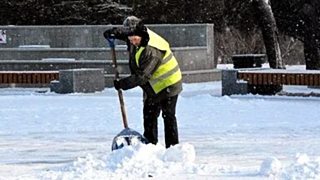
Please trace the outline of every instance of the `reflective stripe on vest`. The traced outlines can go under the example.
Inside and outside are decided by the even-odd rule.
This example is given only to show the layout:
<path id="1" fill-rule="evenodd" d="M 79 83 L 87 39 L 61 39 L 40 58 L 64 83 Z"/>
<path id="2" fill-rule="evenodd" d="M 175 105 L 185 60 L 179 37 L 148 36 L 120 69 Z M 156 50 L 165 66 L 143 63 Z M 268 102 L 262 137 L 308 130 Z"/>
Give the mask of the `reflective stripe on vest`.
<path id="1" fill-rule="evenodd" d="M 173 55 L 170 49 L 168 42 L 161 37 L 155 33 L 148 29 L 148 33 L 150 38 L 148 45 L 156 48 L 166 52 L 161 62 L 161 64 L 158 68 L 152 75 L 152 76 L 149 81 L 153 89 L 156 94 L 160 92 L 162 90 L 180 81 L 182 78 L 181 72 L 177 61 Z M 135 56 L 135 60 L 138 67 L 139 67 L 139 61 L 141 54 L 145 48 L 146 47 L 140 47 L 136 53 Z"/>

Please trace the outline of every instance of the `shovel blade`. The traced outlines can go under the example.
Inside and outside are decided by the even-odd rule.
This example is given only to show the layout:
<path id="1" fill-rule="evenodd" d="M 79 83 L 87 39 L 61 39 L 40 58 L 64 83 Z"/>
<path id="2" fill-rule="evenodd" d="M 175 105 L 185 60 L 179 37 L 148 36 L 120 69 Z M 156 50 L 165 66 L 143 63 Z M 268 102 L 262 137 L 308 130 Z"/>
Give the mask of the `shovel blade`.
<path id="1" fill-rule="evenodd" d="M 139 143 L 147 144 L 148 142 L 146 138 L 138 132 L 129 128 L 126 128 L 119 133 L 119 134 L 114 137 L 112 144 L 112 151 L 115 150 L 120 149 L 126 146 L 135 145 Z"/>

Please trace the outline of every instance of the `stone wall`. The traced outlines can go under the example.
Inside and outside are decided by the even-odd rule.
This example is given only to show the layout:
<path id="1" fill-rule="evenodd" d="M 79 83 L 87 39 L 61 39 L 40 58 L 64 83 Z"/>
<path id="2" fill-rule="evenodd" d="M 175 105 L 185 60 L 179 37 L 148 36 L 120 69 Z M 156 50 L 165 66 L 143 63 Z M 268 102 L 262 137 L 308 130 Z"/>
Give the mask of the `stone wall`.
<path id="1" fill-rule="evenodd" d="M 117 27 L 117 25 L 79 25 L 75 26 L 0 26 L 0 30 L 6 30 L 7 39 L 7 43 L 0 45 L 1 48 L 15 48 L 24 45 L 48 45 L 52 48 L 89 48 L 106 47 L 106 42 L 103 36 L 103 32 L 107 29 Z M 213 34 L 213 24 L 163 24 L 161 25 L 146 25 L 147 27 L 161 35 L 168 40 L 172 47 L 207 46 L 209 38 L 212 38 Z"/>

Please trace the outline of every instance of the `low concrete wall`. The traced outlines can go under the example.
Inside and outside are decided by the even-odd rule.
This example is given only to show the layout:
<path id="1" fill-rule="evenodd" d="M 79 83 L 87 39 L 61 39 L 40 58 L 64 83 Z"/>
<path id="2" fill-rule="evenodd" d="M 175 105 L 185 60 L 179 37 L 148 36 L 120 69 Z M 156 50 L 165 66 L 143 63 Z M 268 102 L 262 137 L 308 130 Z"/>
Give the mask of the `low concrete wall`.
<path id="1" fill-rule="evenodd" d="M 53 63 L 52 68 L 57 69 L 54 65 L 54 62 L 61 63 L 69 63 L 71 69 L 73 63 L 77 63 L 86 62 L 86 64 L 92 63 L 93 64 L 98 61 L 107 63 L 111 61 L 111 52 L 109 48 L 49 48 L 51 49 L 43 48 L 45 49 L 37 48 L 4 48 L 0 50 L 0 64 L 13 64 L 14 61 L 15 64 L 22 63 L 29 63 L 30 67 L 33 64 L 42 63 L 40 64 L 48 63 L 48 59 L 52 59 L 51 63 Z M 213 61 L 209 61 L 206 56 L 207 51 L 206 47 L 182 47 L 180 48 L 172 48 L 173 52 L 178 60 L 180 67 L 183 71 L 197 70 L 204 69 L 213 69 L 215 65 Z M 127 62 L 128 56 L 128 51 L 122 48 L 116 48 L 117 55 L 117 59 L 122 60 Z M 4 67 L 8 70 L 19 70 L 17 69 L 10 69 L 10 66 L 4 66 L 0 69 L 5 70 Z M 14 68 L 20 68 L 16 65 L 11 67 Z M 21 68 L 25 68 L 22 65 Z M 69 59 L 74 60 L 73 62 Z M 92 66 L 93 68 L 97 66 Z"/>
<path id="2" fill-rule="evenodd" d="M 105 85 L 103 69 L 72 69 L 68 70 L 63 70 L 59 71 L 59 81 L 52 81 L 50 85 L 50 90 L 54 92 L 63 94 L 68 93 L 92 93 L 97 91 L 101 91 L 104 89 Z"/>
<path id="3" fill-rule="evenodd" d="M 222 93 L 223 97 L 224 95 L 243 94 L 247 94 L 248 92 L 247 82 L 243 81 L 239 81 L 237 78 L 237 70 L 229 69 L 231 70 L 222 70 Z"/>
<path id="4" fill-rule="evenodd" d="M 183 71 L 182 74 L 183 82 L 186 83 L 206 82 L 213 81 L 220 81 L 221 79 L 221 70 L 219 69 L 211 69 L 213 70 L 209 70 L 191 71 Z M 106 87 L 112 87 L 113 85 L 114 75 L 112 74 L 109 74 L 105 75 L 105 81 Z M 130 74 L 121 74 L 121 77 L 125 77 L 129 75 Z"/>

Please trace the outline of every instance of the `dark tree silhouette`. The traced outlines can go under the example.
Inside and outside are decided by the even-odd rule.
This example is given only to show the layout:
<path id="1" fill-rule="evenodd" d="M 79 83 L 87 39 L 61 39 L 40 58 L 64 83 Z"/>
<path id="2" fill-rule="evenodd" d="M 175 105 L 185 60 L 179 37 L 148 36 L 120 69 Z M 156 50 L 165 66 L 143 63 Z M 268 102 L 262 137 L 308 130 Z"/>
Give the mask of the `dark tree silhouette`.
<path id="1" fill-rule="evenodd" d="M 264 0 L 252 0 L 252 4 L 256 12 L 256 16 L 258 21 L 259 26 L 261 27 L 263 38 L 270 67 L 276 69 L 283 69 L 284 65 L 282 60 L 280 48 L 279 43 L 278 31 L 276 23 L 270 4 L 269 4 Z"/>

